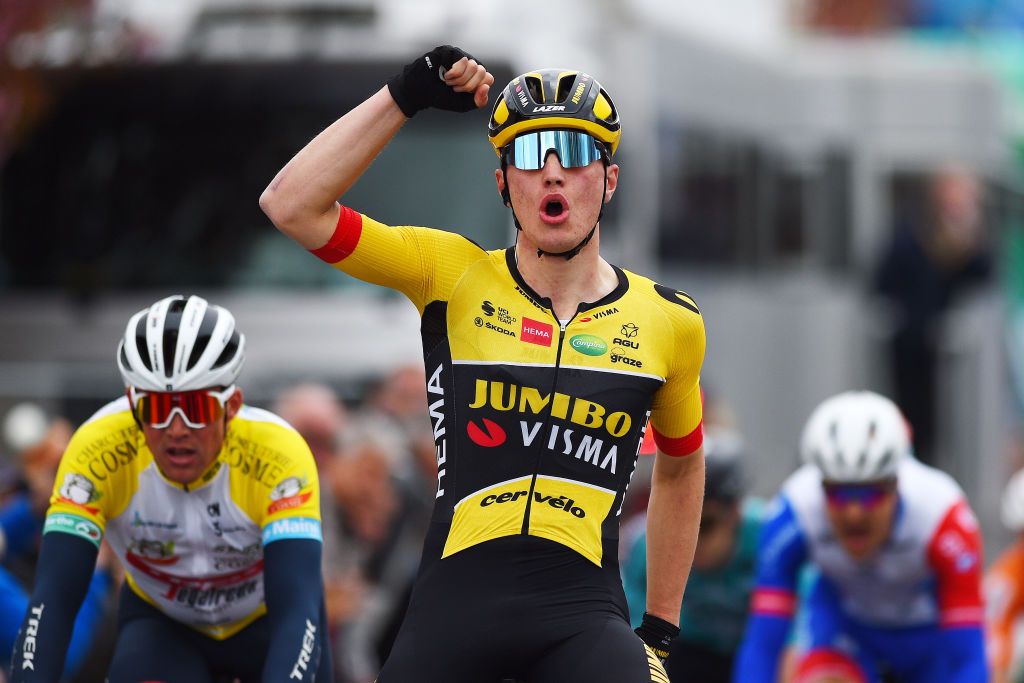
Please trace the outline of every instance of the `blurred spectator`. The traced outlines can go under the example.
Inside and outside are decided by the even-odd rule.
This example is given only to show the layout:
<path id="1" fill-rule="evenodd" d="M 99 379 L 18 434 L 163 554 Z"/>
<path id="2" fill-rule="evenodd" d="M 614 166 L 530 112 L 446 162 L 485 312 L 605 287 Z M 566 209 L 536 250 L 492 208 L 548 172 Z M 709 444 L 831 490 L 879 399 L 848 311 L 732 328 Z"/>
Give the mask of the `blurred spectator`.
<path id="1" fill-rule="evenodd" d="M 5 414 L 2 425 L 3 442 L 15 455 L 14 490 L 0 506 L 0 557 L 5 565 L 0 570 L 0 663 L 5 671 L 10 665 L 10 654 L 29 603 L 29 595 L 24 586 L 32 582 L 42 526 L 60 459 L 72 435 L 72 425 L 62 417 L 50 418 L 37 404 L 26 402 L 15 405 Z M 76 619 L 72 638 L 66 658 L 64 676 L 70 678 L 79 675 L 75 680 L 94 680 L 105 672 L 114 644 L 104 637 L 105 630 L 99 626 L 106 620 L 113 621 L 115 590 L 122 578 L 116 558 L 104 542 L 97 558 L 97 564 L 84 601 Z"/>
<path id="2" fill-rule="evenodd" d="M 889 0 L 812 0 L 804 4 L 804 22 L 812 28 L 826 32 L 844 35 L 860 35 L 878 32 L 892 27 L 899 21 L 902 2 Z"/>
<path id="3" fill-rule="evenodd" d="M 733 432 L 709 429 L 705 438 L 706 487 L 697 546 L 680 616 L 680 634 L 673 644 L 666 666 L 670 679 L 707 683 L 729 683 L 732 678 L 732 661 L 743 635 L 754 578 L 758 537 L 764 515 L 763 501 L 745 497 L 747 479 L 743 462 L 746 456 L 741 438 Z M 646 534 L 641 532 L 633 542 L 622 565 L 623 581 L 633 626 L 639 624 L 645 610 L 646 594 Z"/>
<path id="4" fill-rule="evenodd" d="M 988 652 L 994 683 L 1011 683 L 1024 680 L 1024 470 L 1019 470 L 1011 477 L 1003 494 L 1001 512 L 1003 524 L 1017 535 L 1012 545 L 1001 553 L 985 575 L 983 584 L 986 602 L 986 620 L 988 643 Z"/>
<path id="5" fill-rule="evenodd" d="M 889 367 L 895 399 L 913 428 L 916 451 L 919 458 L 928 463 L 935 462 L 937 358 L 941 346 L 944 315 L 959 294 L 969 285 L 985 281 L 990 275 L 991 259 L 983 222 L 982 189 L 978 179 L 966 169 L 950 167 L 939 171 L 929 181 L 926 207 L 897 228 L 878 266 L 874 284 L 875 291 L 889 302 L 891 318 L 887 338 Z"/>

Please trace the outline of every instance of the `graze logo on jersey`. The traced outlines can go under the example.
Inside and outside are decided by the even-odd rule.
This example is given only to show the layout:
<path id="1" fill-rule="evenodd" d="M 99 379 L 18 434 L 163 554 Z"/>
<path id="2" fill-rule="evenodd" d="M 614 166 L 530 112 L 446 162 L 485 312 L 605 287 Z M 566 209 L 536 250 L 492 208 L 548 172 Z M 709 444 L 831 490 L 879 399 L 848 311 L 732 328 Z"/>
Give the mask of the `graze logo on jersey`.
<path id="1" fill-rule="evenodd" d="M 573 516 L 581 519 L 586 517 L 586 512 L 580 507 L 576 505 L 576 501 L 564 495 L 556 497 L 543 493 L 538 488 L 533 491 L 533 501 L 537 504 L 546 504 L 553 508 L 559 509 Z M 517 501 L 530 495 L 528 490 L 519 490 L 517 491 L 506 491 L 500 494 L 491 494 L 484 497 L 480 503 L 480 507 L 487 507 L 494 504 L 500 504 Z"/>
<path id="2" fill-rule="evenodd" d="M 90 507 L 89 504 L 101 499 L 102 493 L 96 489 L 95 485 L 87 476 L 76 473 L 67 473 L 63 482 L 58 491 L 60 500 L 82 508 L 94 514 L 99 512 L 99 507 Z"/>
<path id="3" fill-rule="evenodd" d="M 610 360 L 614 363 L 621 363 L 638 369 L 643 367 L 642 361 L 637 360 L 626 355 L 628 351 L 622 346 L 617 346 L 612 349 Z M 635 345 L 630 343 L 626 340 L 625 344 L 638 349 L 638 344 Z M 621 342 L 624 340 L 616 339 L 613 342 Z"/>
<path id="4" fill-rule="evenodd" d="M 489 448 L 498 446 L 505 443 L 507 436 L 505 431 L 500 425 L 489 419 L 483 418 L 481 427 L 471 420 L 467 424 L 467 434 L 472 441 L 479 446 Z"/>
<path id="5" fill-rule="evenodd" d="M 308 502 L 312 495 L 312 491 L 302 491 L 309 485 L 306 477 L 293 476 L 280 481 L 272 490 L 270 496 L 272 502 L 267 511 L 268 515 L 284 510 L 300 507 Z"/>
<path id="6" fill-rule="evenodd" d="M 600 356 L 607 353 L 609 346 L 603 339 L 594 335 L 586 334 L 579 334 L 570 338 L 569 343 L 570 347 L 582 354 L 590 356 Z"/>
<path id="7" fill-rule="evenodd" d="M 551 416 L 590 430 L 604 429 L 612 438 L 621 438 L 629 432 L 632 425 L 632 418 L 626 411 L 610 411 L 601 404 L 558 392 L 545 394 L 536 388 L 477 378 L 473 401 L 468 407 L 473 410 L 485 408 L 504 413 L 509 412 L 524 415 L 544 415 L 549 409 Z M 577 435 L 573 428 L 552 423 L 544 445 L 549 450 L 577 458 L 611 472 L 616 473 L 617 444 L 606 447 L 603 439 L 589 434 Z M 523 446 L 528 447 L 536 441 L 544 422 L 540 420 L 519 420 Z M 484 419 L 488 441 L 479 445 L 499 445 L 504 442 L 505 431 L 495 422 Z M 468 430 L 475 443 L 473 428 L 479 430 L 478 439 L 485 433 L 470 420 Z M 496 439 L 500 431 L 502 439 Z"/>
<path id="8" fill-rule="evenodd" d="M 533 320 L 529 318 L 524 317 L 522 323 L 520 337 L 521 341 L 544 346 L 551 346 L 552 342 L 553 328 L 552 324 Z"/>
<path id="9" fill-rule="evenodd" d="M 657 293 L 666 300 L 679 305 L 699 315 L 700 311 L 695 302 L 691 297 L 684 292 L 667 287 L 656 283 L 654 287 Z"/>
<path id="10" fill-rule="evenodd" d="M 428 414 L 431 422 L 434 438 L 437 467 L 437 478 L 438 484 L 435 498 L 441 498 L 444 494 L 442 480 L 446 473 L 446 429 L 444 422 L 445 391 L 441 383 L 441 377 L 443 369 L 443 364 L 439 364 L 433 372 L 427 382 L 428 402 Z"/>

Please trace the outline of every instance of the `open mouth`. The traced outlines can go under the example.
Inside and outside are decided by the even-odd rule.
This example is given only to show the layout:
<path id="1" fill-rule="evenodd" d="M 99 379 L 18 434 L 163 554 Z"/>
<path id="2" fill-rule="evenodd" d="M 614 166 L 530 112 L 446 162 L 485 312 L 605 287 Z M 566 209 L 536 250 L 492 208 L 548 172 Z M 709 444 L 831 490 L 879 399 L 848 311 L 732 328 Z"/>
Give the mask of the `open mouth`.
<path id="1" fill-rule="evenodd" d="M 171 463 L 178 466 L 184 466 L 192 463 L 196 455 L 196 451 L 194 448 L 180 447 L 168 447 L 165 452 Z"/>
<path id="2" fill-rule="evenodd" d="M 565 221 L 569 214 L 568 203 L 562 195 L 552 194 L 545 197 L 541 203 L 541 210 L 540 214 L 545 223 L 552 224 L 557 224 Z"/>

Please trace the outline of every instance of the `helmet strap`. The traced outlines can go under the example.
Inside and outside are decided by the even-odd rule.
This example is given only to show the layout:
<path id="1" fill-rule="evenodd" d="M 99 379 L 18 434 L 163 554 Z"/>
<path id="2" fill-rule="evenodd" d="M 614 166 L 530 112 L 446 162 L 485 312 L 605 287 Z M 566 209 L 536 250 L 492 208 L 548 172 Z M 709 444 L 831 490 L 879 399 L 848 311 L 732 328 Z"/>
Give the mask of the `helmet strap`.
<path id="1" fill-rule="evenodd" d="M 537 253 L 538 258 L 543 256 L 562 257 L 568 262 L 587 246 L 593 237 L 602 217 L 605 203 L 604 198 L 607 191 L 607 170 L 608 162 L 602 158 L 604 165 L 604 177 L 599 214 L 594 225 L 585 237 L 575 246 L 567 251 L 559 252 L 548 252 L 538 248 Z M 506 172 L 506 164 L 503 160 L 502 167 L 502 173 L 504 181 L 504 189 L 501 194 L 504 202 L 512 211 L 513 218 L 517 231 L 522 231 L 522 227 L 519 221 L 511 201 Z"/>

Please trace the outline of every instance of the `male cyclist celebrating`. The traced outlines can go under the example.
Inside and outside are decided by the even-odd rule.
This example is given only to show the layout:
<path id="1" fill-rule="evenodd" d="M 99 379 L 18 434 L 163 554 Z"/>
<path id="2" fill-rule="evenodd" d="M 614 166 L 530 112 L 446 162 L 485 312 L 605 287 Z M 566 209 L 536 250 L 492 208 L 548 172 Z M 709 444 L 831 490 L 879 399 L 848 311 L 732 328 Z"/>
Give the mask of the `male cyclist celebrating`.
<path id="1" fill-rule="evenodd" d="M 621 136 L 618 115 L 607 92 L 588 73 L 549 69 L 525 73 L 504 88 L 490 115 L 489 139 L 500 160 L 496 187 L 520 227 L 516 246 L 488 252 L 458 234 L 423 227 L 388 227 L 337 203 L 411 115 L 428 107 L 466 112 L 486 104 L 493 77 L 463 50 L 443 45 L 411 63 L 385 87 L 326 129 L 290 161 L 261 196 L 261 205 L 279 229 L 340 271 L 402 291 L 421 312 L 429 410 L 434 428 L 438 466 L 436 502 L 417 581 L 406 619 L 378 680 L 382 683 L 417 681 L 484 683 L 513 675 L 530 683 L 667 681 L 659 660 L 677 631 L 680 603 L 694 548 L 703 486 L 699 373 L 704 351 L 703 323 L 695 303 L 683 293 L 608 264 L 599 253 L 601 211 L 616 189 L 619 169 L 611 160 Z M 647 613 L 635 637 L 630 628 L 617 563 L 618 516 L 649 413 L 659 446 L 649 509 Z"/>
<path id="2" fill-rule="evenodd" d="M 960 487 L 948 475 L 920 463 L 911 455 L 908 427 L 894 403 L 872 392 L 849 392 L 827 399 L 811 415 L 802 436 L 801 451 L 805 464 L 784 483 L 761 537 L 752 613 L 733 680 L 774 682 L 796 604 L 796 589 L 801 567 L 808 562 L 819 572 L 801 608 L 806 614 L 809 643 L 802 643 L 795 681 L 799 683 L 875 683 L 884 671 L 903 683 L 982 683 L 988 679 L 982 632 L 981 539 L 977 523 Z"/>
<path id="3" fill-rule="evenodd" d="M 243 681 L 328 680 L 330 665 L 322 615 L 321 544 L 317 472 L 309 449 L 298 433 L 273 413 L 243 405 L 242 392 L 235 384 L 244 360 L 245 336 L 236 330 L 233 315 L 199 297 L 170 296 L 135 314 L 129 321 L 116 357 L 128 394 L 104 407 L 78 429 L 62 458 L 46 520 L 34 590 L 14 652 L 11 673 L 12 681 L 58 681 L 75 616 L 87 587 L 103 534 L 125 567 L 126 586 L 121 595 L 118 638 L 108 679 L 111 683 L 153 681 L 190 683 L 226 679 Z"/>

